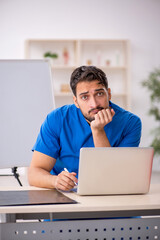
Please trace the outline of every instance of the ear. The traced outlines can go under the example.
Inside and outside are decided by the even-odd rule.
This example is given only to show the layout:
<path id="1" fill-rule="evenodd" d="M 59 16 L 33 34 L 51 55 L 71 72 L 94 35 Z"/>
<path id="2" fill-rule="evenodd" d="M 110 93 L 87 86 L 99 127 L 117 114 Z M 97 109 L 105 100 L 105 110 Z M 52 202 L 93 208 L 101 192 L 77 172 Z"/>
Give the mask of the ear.
<path id="1" fill-rule="evenodd" d="M 111 89 L 109 87 L 107 91 L 108 91 L 108 99 L 110 102 L 111 98 Z"/>
<path id="2" fill-rule="evenodd" d="M 73 96 L 73 100 L 75 105 L 76 105 L 77 108 L 79 108 L 79 107 L 76 96 Z"/>

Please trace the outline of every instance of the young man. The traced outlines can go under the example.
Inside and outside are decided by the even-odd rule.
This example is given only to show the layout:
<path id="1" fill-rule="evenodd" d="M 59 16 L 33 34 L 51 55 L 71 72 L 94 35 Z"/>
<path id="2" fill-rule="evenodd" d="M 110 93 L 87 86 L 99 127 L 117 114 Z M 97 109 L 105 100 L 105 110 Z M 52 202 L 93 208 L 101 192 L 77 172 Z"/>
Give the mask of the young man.
<path id="1" fill-rule="evenodd" d="M 119 107 L 111 102 L 111 91 L 108 87 L 108 82 L 105 73 L 101 70 L 93 66 L 83 66 L 74 70 L 71 76 L 70 85 L 74 95 L 73 98 L 75 104 L 64 106 L 53 111 L 48 115 L 42 126 L 36 142 L 33 148 L 34 153 L 28 174 L 29 183 L 34 186 L 50 188 L 55 188 L 63 190 L 71 190 L 78 181 L 77 179 L 79 159 L 79 152 L 81 147 L 136 147 L 140 144 L 141 130 L 141 122 L 139 118 L 133 114 Z M 69 172 L 63 170 L 67 168 Z"/>

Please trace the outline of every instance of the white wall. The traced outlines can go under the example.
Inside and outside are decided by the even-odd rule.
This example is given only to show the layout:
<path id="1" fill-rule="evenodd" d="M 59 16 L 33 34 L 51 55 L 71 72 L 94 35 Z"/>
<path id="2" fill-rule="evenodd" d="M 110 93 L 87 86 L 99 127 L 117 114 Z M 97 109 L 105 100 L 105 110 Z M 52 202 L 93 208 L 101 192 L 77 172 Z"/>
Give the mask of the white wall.
<path id="1" fill-rule="evenodd" d="M 106 38 L 129 39 L 131 42 L 131 77 L 132 111 L 136 114 L 140 116 L 143 124 L 143 128 L 141 146 L 148 146 L 151 142 L 150 130 L 156 125 L 153 118 L 147 115 L 150 103 L 147 90 L 141 87 L 140 82 L 148 76 L 148 73 L 156 67 L 160 67 L 160 2 L 159 0 L 82 0 L 80 1 L 72 0 L 0 0 L 0 59 L 15 59 L 24 58 L 24 40 L 30 38 Z M 160 159 L 155 159 L 154 164 L 154 169 L 160 169 Z"/>

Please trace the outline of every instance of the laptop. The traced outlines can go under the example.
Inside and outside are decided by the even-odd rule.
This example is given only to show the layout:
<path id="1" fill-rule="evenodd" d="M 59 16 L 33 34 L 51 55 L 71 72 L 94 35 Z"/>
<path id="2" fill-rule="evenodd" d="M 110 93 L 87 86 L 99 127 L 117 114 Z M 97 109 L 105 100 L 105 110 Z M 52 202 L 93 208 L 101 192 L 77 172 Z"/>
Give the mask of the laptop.
<path id="1" fill-rule="evenodd" d="M 77 194 L 82 195 L 107 195 L 130 194 L 144 194 L 148 193 L 150 185 L 153 158 L 154 152 L 153 148 L 129 147 L 122 147 L 120 148 L 113 147 L 109 148 L 80 148 L 79 174 L 78 181 Z"/>

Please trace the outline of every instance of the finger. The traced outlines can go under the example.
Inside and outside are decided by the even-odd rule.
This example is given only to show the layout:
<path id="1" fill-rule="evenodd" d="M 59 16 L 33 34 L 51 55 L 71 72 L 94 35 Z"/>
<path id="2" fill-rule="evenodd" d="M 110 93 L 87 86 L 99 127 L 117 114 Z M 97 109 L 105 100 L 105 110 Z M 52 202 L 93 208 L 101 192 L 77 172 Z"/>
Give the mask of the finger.
<path id="1" fill-rule="evenodd" d="M 106 122 L 106 114 L 104 109 L 100 111 L 99 111 L 97 115 L 99 116 L 99 120 L 101 124 L 105 124 Z"/>
<path id="2" fill-rule="evenodd" d="M 110 110 L 111 109 L 105 109 L 106 117 L 107 115 L 108 122 L 111 122 L 112 120 L 112 114 Z"/>
<path id="3" fill-rule="evenodd" d="M 69 183 L 62 179 L 59 179 L 57 182 L 57 188 L 63 190 L 69 190 L 73 188 L 74 187 L 74 183 L 72 181 L 72 184 Z"/>
<path id="4" fill-rule="evenodd" d="M 56 179 L 55 184 L 55 188 L 58 190 L 66 190 L 66 187 L 62 185 L 64 184 L 61 184 L 61 180 L 59 176 L 57 176 Z"/>
<path id="5" fill-rule="evenodd" d="M 75 185 L 73 181 L 68 182 L 62 179 L 60 182 L 61 185 L 67 190 L 68 190 L 72 189 Z"/>
<path id="6" fill-rule="evenodd" d="M 114 109 L 111 109 L 112 118 L 114 116 L 115 114 L 115 113 Z"/>
<path id="7" fill-rule="evenodd" d="M 56 189 L 66 191 L 72 190 L 71 189 L 74 187 L 66 186 L 64 182 L 59 182 L 56 187 Z"/>
<path id="8" fill-rule="evenodd" d="M 74 176 L 78 175 L 74 172 L 70 173 L 72 174 L 72 178 L 71 178 L 74 183 L 74 184 L 78 183 L 78 179 Z"/>
<path id="9" fill-rule="evenodd" d="M 58 176 L 59 178 L 58 183 L 59 181 L 62 185 L 68 187 L 66 188 L 70 187 L 68 188 L 73 188 L 74 187 L 74 183 L 72 179 L 72 178 L 76 180 L 76 179 L 72 174 L 65 171 L 61 172 Z"/>
<path id="10" fill-rule="evenodd" d="M 95 122 L 99 123 L 100 122 L 100 118 L 99 114 L 100 110 L 96 115 L 95 113 Z"/>
<path id="11" fill-rule="evenodd" d="M 108 123 L 111 121 L 112 121 L 112 117 L 109 109 L 103 109 L 103 110 L 99 112 L 100 119 L 101 123 L 106 125 Z"/>
<path id="12" fill-rule="evenodd" d="M 63 185 L 67 186 L 68 187 L 73 187 L 74 185 L 74 179 L 76 182 L 76 178 L 71 174 L 68 175 L 70 176 L 67 176 L 63 175 L 61 179 L 63 181 Z"/>
<path id="13" fill-rule="evenodd" d="M 77 173 L 73 172 L 70 173 L 75 176 L 77 175 Z"/>
<path id="14" fill-rule="evenodd" d="M 78 180 L 75 176 L 78 174 L 74 172 L 72 172 L 72 173 L 64 171 L 62 172 L 61 173 L 67 177 L 72 181 L 77 183 L 78 181 Z"/>

